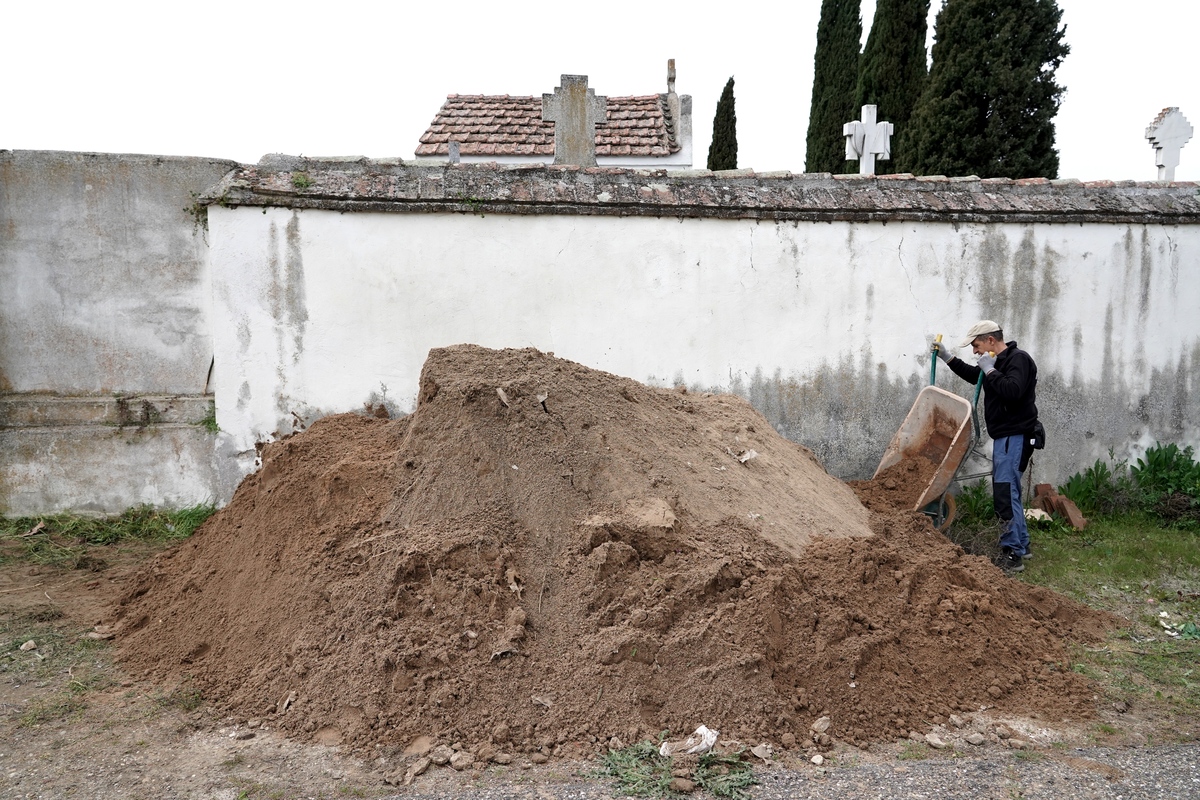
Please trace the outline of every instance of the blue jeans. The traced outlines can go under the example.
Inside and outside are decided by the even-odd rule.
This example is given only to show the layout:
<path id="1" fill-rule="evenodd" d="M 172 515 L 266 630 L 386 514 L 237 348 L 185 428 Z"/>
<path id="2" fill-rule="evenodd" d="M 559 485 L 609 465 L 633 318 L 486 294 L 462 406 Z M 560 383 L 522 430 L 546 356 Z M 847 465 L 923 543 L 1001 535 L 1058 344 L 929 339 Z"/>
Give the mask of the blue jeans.
<path id="1" fill-rule="evenodd" d="M 1029 536 L 1022 504 L 1021 481 L 1021 460 L 1025 437 L 1020 434 L 993 440 L 993 496 L 995 509 L 1002 523 L 1000 547 L 1010 549 L 1018 555 L 1026 553 L 1029 547 Z"/>

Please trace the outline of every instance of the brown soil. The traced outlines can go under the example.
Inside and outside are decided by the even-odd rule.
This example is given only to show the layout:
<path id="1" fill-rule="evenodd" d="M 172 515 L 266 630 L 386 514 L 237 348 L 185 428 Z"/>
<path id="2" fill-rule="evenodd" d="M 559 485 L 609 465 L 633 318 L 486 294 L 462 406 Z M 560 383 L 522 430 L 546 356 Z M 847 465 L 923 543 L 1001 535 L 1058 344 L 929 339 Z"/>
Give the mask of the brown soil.
<path id="1" fill-rule="evenodd" d="M 874 511 L 913 510 L 941 465 L 921 456 L 913 456 L 904 459 L 883 470 L 879 475 L 868 481 L 852 481 L 848 484 L 853 488 L 864 506 Z"/>
<path id="2" fill-rule="evenodd" d="M 590 748 L 614 735 L 628 742 L 664 729 L 686 733 L 702 723 L 742 740 L 804 740 L 817 716 L 831 716 L 830 736 L 851 743 L 890 739 L 982 706 L 1052 720 L 1089 715 L 1092 695 L 1084 679 L 1068 670 L 1064 639 L 1098 637 L 1110 618 L 1048 591 L 1009 580 L 985 559 L 968 555 L 933 531 L 924 515 L 873 502 L 869 512 L 846 485 L 829 476 L 808 450 L 785 440 L 741 398 L 656 390 L 532 350 L 498 351 L 462 346 L 432 351 L 422 373 L 418 410 L 401 421 L 340 415 L 264 449 L 262 469 L 242 482 L 233 501 L 184 544 L 154 560 L 137 576 L 114 613 L 121 659 L 130 670 L 157 681 L 191 681 L 226 712 L 320 743 L 405 745 L 416 737 L 524 752 L 570 742 Z"/>

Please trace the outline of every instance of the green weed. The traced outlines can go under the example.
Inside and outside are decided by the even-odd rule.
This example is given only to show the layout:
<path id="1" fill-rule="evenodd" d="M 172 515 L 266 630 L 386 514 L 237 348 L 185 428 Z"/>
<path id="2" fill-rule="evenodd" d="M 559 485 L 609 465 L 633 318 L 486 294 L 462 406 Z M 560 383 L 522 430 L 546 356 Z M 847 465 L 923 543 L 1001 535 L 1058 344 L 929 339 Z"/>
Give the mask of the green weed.
<path id="1" fill-rule="evenodd" d="M 601 756 L 602 774 L 615 780 L 619 791 L 626 795 L 638 797 L 663 797 L 669 793 L 668 787 L 671 780 L 672 759 L 659 755 L 658 744 L 645 740 L 616 751 L 611 751 Z"/>
<path id="2" fill-rule="evenodd" d="M 601 756 L 602 774 L 616 780 L 620 792 L 626 795 L 644 797 L 660 797 L 676 794 L 668 788 L 672 778 L 673 759 L 659 755 L 659 744 L 646 740 L 617 751 L 611 751 Z M 742 759 L 740 753 L 724 755 L 708 753 L 701 755 L 691 777 L 698 787 L 717 797 L 739 800 L 749 800 L 747 788 L 757 783 L 751 765 Z"/>
<path id="3" fill-rule="evenodd" d="M 314 182 L 307 172 L 302 171 L 292 172 L 291 181 L 294 188 L 303 190 L 309 188 L 314 185 Z"/>
<path id="4" fill-rule="evenodd" d="M 955 499 L 957 503 L 956 518 L 966 525 L 975 525 L 987 523 L 995 518 L 994 501 L 990 485 L 986 479 L 982 479 L 974 483 L 962 486 Z"/>
<path id="5" fill-rule="evenodd" d="M 706 753 L 700 757 L 698 766 L 693 772 L 693 777 L 698 787 L 703 789 L 717 797 L 731 798 L 731 800 L 747 800 L 751 795 L 745 790 L 758 783 L 750 764 L 742 759 L 741 754 L 720 755 L 712 753 Z"/>
<path id="6" fill-rule="evenodd" d="M 216 418 L 215 401 L 209 403 L 205 416 L 195 423 L 209 432 L 214 434 L 218 433 L 220 429 L 217 423 Z"/>
<path id="7" fill-rule="evenodd" d="M 930 748 L 926 745 L 917 742 L 909 741 L 905 741 L 898 757 L 899 760 L 923 760 L 929 758 L 931 754 Z"/>

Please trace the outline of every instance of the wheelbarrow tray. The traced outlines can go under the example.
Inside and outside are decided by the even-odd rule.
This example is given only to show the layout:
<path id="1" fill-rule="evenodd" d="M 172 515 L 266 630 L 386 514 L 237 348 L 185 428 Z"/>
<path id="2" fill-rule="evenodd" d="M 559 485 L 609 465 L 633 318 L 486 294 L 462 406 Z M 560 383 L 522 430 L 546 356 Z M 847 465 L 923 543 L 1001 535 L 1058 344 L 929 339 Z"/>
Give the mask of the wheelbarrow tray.
<path id="1" fill-rule="evenodd" d="M 884 470 L 906 459 L 925 459 L 934 464 L 936 469 L 914 506 L 914 510 L 920 510 L 941 497 L 945 493 L 970 449 L 971 443 L 971 404 L 965 398 L 934 386 L 927 386 L 920 391 L 911 409 L 886 449 L 874 476 L 878 477 Z"/>

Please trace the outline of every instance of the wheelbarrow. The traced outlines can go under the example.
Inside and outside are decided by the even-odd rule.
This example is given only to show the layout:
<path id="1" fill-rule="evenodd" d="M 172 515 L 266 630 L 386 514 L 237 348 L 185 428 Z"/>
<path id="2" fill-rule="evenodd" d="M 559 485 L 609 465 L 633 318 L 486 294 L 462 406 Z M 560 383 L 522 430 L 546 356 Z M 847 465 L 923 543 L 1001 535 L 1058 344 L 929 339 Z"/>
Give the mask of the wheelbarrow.
<path id="1" fill-rule="evenodd" d="M 872 478 L 877 478 L 886 470 L 903 461 L 928 461 L 935 467 L 932 475 L 921 489 L 912 508 L 930 516 L 936 528 L 943 531 L 952 521 L 955 510 L 953 497 L 946 493 L 971 449 L 974 439 L 972 427 L 973 405 L 965 398 L 934 386 L 927 386 L 920 391 L 912 407 L 887 447 Z"/>
<path id="2" fill-rule="evenodd" d="M 945 531 L 953 520 L 956 510 L 954 497 L 946 491 L 955 480 L 966 480 L 991 475 L 991 469 L 968 475 L 959 475 L 959 471 L 969 455 L 990 463 L 990 456 L 978 449 L 982 438 L 977 408 L 982 388 L 982 373 L 975 386 L 972 402 L 935 386 L 938 350 L 942 347 L 942 335 L 938 334 L 930 351 L 930 385 L 920 392 L 915 403 L 886 450 L 874 477 L 906 458 L 926 458 L 937 467 L 913 506 L 929 516 L 939 531 Z"/>

